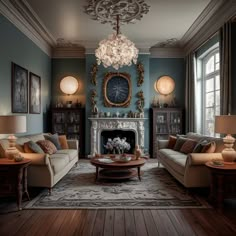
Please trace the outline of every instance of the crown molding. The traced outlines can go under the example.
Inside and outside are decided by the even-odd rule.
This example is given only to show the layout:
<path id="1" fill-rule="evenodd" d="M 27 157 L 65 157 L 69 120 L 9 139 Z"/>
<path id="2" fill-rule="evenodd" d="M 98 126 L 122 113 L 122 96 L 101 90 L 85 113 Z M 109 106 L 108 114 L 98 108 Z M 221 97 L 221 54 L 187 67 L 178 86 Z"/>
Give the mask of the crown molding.
<path id="1" fill-rule="evenodd" d="M 49 56 L 51 56 L 51 48 L 56 45 L 56 42 L 54 38 L 49 32 L 37 15 L 29 5 L 26 0 L 0 0 L 0 13 L 3 15 L 12 23 L 24 34 L 31 40 L 43 51 Z"/>
<path id="2" fill-rule="evenodd" d="M 52 54 L 52 58 L 85 58 L 85 49 L 81 47 L 56 47 L 55 49 L 54 47 Z"/>
<path id="3" fill-rule="evenodd" d="M 194 33 L 192 31 L 191 36 L 189 40 L 187 40 L 187 36 L 186 35 L 191 35 L 187 32 L 184 37 L 183 37 L 181 41 L 186 55 L 192 51 L 194 51 L 208 39 L 218 31 L 223 24 L 229 20 L 235 15 L 236 11 L 236 1 L 234 0 L 220 0 L 218 4 L 215 0 L 211 2 L 215 2 L 214 8 L 211 13 L 211 17 L 205 17 L 201 22 L 201 26 L 199 30 Z M 197 19 L 192 26 L 190 28 L 194 27 L 195 23 L 199 21 Z M 201 13 L 200 18 L 202 18 L 203 17 Z"/>
<path id="4" fill-rule="evenodd" d="M 183 58 L 185 57 L 184 50 L 181 48 L 160 48 L 154 47 L 150 49 L 151 54 L 150 57 L 153 58 Z"/>

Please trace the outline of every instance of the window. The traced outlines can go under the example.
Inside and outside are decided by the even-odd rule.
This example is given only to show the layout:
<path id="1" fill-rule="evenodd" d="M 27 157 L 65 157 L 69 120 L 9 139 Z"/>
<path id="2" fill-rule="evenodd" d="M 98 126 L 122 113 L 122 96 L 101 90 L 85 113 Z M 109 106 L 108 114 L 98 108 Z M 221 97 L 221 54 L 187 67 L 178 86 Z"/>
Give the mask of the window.
<path id="1" fill-rule="evenodd" d="M 211 136 L 217 136 L 214 131 L 214 124 L 216 115 L 220 115 L 220 63 L 219 48 L 218 44 L 209 50 L 200 57 L 198 58 L 197 63 L 197 70 L 198 74 L 197 79 L 196 93 L 198 97 L 196 106 L 198 107 L 196 111 L 199 111 L 198 118 L 198 131 L 206 135 Z"/>

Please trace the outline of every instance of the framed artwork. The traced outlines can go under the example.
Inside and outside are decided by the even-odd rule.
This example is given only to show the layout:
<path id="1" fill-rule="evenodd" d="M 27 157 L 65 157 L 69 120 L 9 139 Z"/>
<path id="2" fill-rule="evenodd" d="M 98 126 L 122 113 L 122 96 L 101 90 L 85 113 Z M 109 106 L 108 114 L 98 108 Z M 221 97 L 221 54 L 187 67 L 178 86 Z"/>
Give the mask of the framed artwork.
<path id="1" fill-rule="evenodd" d="M 127 73 L 113 73 L 111 72 L 106 74 L 104 81 L 103 87 L 104 99 L 104 105 L 107 107 L 127 107 L 130 105 L 132 90 L 130 75 Z"/>
<path id="2" fill-rule="evenodd" d="M 41 112 L 41 80 L 40 76 L 37 75 L 31 72 L 30 71 L 29 86 L 29 112 L 33 114 L 40 114 Z"/>
<path id="3" fill-rule="evenodd" d="M 11 89 L 12 109 L 12 113 L 28 113 L 28 71 L 24 68 L 12 62 L 12 84 Z"/>

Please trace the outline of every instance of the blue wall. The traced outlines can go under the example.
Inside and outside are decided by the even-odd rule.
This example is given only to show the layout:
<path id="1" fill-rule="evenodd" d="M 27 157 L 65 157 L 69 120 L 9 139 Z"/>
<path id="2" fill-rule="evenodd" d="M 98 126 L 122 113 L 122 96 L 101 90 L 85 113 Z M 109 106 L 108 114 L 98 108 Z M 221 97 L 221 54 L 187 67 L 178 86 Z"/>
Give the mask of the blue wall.
<path id="1" fill-rule="evenodd" d="M 37 133 L 42 132 L 47 130 L 47 111 L 49 108 L 51 96 L 51 59 L 40 49 L 11 23 L 3 16 L 0 13 L 0 46 L 1 44 L 0 58 L 0 115 L 6 115 L 11 114 L 11 61 L 38 75 L 41 77 L 41 114 L 24 114 L 28 116 L 27 117 L 27 133 Z"/>

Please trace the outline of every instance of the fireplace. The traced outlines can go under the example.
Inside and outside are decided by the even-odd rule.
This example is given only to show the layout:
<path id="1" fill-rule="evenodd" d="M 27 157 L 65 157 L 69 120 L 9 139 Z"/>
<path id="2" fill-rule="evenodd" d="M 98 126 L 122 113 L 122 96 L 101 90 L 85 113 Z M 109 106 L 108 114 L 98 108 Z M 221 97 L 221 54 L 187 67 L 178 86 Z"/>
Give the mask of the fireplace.
<path id="1" fill-rule="evenodd" d="M 94 156 L 95 153 L 103 154 L 104 152 L 103 146 L 105 142 L 104 134 L 108 131 L 115 134 L 126 135 L 126 133 L 122 133 L 121 131 L 130 131 L 129 135 L 131 135 L 130 140 L 132 139 L 133 141 L 132 145 L 135 146 L 137 143 L 140 147 L 144 147 L 144 123 L 147 118 L 88 118 L 91 122 L 91 137 L 90 156 Z M 133 152 L 133 147 L 132 150 Z"/>
<path id="2" fill-rule="evenodd" d="M 122 130 L 116 129 L 118 130 L 105 130 L 101 132 L 101 139 L 100 146 L 101 154 L 107 154 L 108 152 L 104 146 L 107 142 L 109 138 L 113 140 L 113 139 L 118 137 L 121 139 L 125 138 L 127 143 L 131 144 L 130 145 L 130 150 L 124 152 L 127 153 L 132 154 L 134 153 L 135 145 L 135 133 L 131 130 Z"/>

